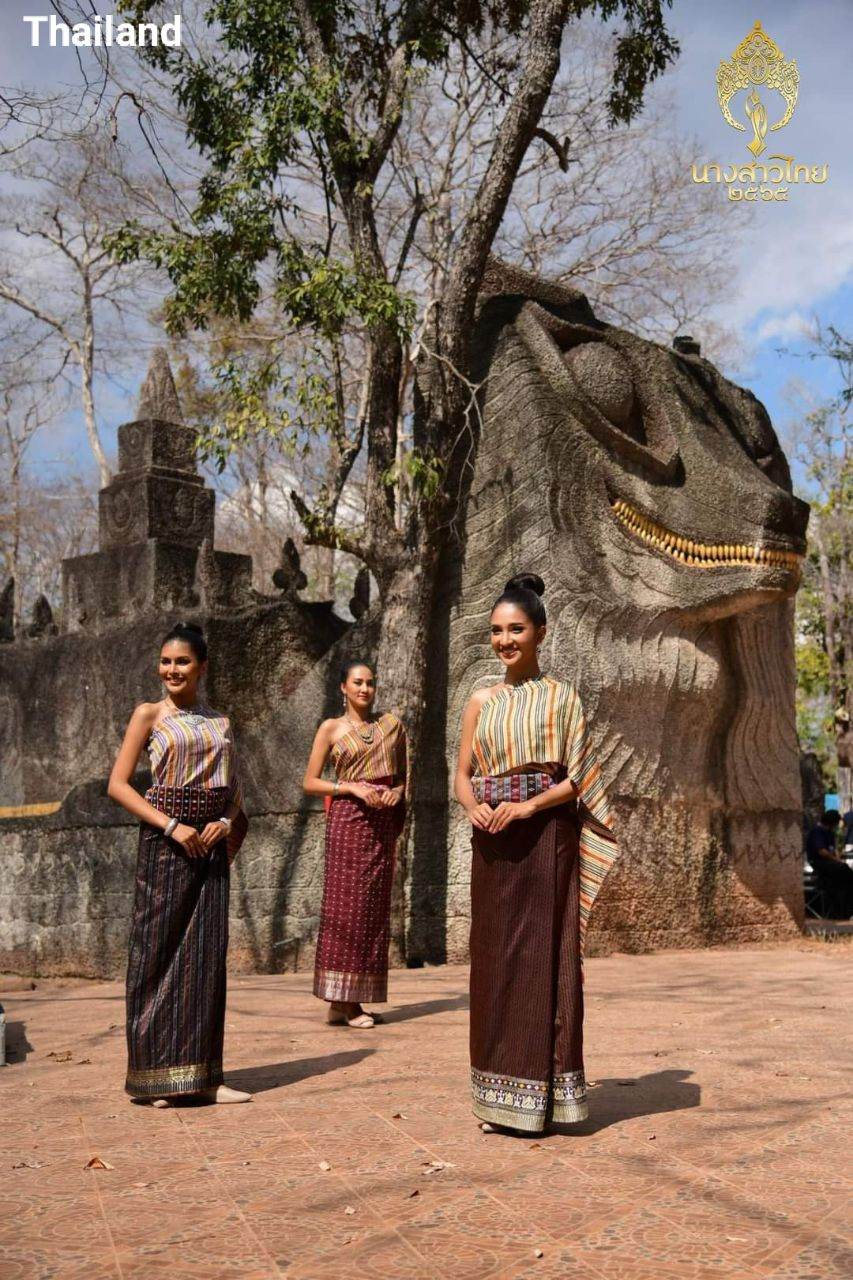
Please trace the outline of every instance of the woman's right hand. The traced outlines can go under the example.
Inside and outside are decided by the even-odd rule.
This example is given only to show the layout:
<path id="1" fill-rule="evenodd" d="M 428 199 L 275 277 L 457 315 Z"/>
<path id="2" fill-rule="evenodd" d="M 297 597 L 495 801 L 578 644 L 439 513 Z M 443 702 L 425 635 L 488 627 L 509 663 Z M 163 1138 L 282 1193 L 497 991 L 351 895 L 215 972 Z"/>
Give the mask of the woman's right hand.
<path id="1" fill-rule="evenodd" d="M 208 857 L 208 850 L 202 841 L 200 834 L 194 827 L 179 823 L 173 832 L 171 838 L 179 844 L 188 857 Z"/>
<path id="2" fill-rule="evenodd" d="M 493 813 L 492 807 L 485 803 L 480 803 L 475 806 L 467 810 L 468 817 L 472 825 L 482 830 L 489 831 Z"/>
<path id="3" fill-rule="evenodd" d="M 359 800 L 371 807 L 380 807 L 383 803 L 380 797 L 380 793 L 376 788 L 362 782 L 352 782 L 347 785 L 347 793 L 354 798 Z"/>

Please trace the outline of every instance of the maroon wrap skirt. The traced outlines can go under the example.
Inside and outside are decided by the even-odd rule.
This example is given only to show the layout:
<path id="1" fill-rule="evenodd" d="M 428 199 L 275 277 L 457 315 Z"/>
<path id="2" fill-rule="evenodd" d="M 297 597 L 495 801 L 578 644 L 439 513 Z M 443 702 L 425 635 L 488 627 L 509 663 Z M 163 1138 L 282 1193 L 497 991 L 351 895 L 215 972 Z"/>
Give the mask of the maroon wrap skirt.
<path id="1" fill-rule="evenodd" d="M 315 963 L 314 994 L 323 1000 L 340 1002 L 385 1001 L 387 997 L 388 953 L 390 933 L 390 907 L 396 843 L 403 826 L 405 811 L 403 803 L 387 808 L 373 808 L 349 796 L 336 796 L 327 809 L 324 886 Z M 394 780 L 388 777 L 370 785 L 388 787 Z"/>
<path id="2" fill-rule="evenodd" d="M 495 835 L 473 828 L 471 903 L 470 1046 L 473 1111 L 482 1120 L 523 1131 L 540 1132 L 548 1121 L 567 1122 L 585 1119 L 588 1115 L 583 1060 L 583 1007 L 579 921 L 579 846 L 576 802 L 570 802 L 514 822 Z"/>

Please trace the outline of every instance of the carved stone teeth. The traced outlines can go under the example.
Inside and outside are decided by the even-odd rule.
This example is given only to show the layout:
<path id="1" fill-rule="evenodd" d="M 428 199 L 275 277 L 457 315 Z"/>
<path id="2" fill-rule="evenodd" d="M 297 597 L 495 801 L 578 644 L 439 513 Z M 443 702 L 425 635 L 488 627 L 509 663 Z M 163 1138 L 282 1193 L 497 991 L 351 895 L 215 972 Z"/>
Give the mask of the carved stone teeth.
<path id="1" fill-rule="evenodd" d="M 637 510 L 624 500 L 618 499 L 613 504 L 613 510 L 623 524 L 645 542 L 682 563 L 698 566 L 751 564 L 780 566 L 793 570 L 799 568 L 802 557 L 794 552 L 764 546 L 758 541 L 753 544 L 710 544 L 694 541 L 677 534 Z"/>

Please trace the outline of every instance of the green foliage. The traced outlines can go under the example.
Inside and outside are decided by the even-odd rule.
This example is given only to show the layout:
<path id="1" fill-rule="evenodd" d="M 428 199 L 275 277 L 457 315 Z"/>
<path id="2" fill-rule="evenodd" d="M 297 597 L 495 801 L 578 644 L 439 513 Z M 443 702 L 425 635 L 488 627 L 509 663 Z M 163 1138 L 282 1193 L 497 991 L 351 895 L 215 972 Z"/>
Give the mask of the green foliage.
<path id="1" fill-rule="evenodd" d="M 265 436 L 275 441 L 284 454 L 308 454 L 313 439 L 329 431 L 337 416 L 337 407 L 320 351 L 314 350 L 293 369 L 286 365 L 282 357 L 255 359 L 251 353 L 223 353 L 212 360 L 213 385 L 202 392 L 196 387 L 194 397 L 200 408 L 198 446 L 202 457 L 213 462 L 219 472 L 224 471 L 230 456 L 254 436 Z"/>
<path id="2" fill-rule="evenodd" d="M 445 469 L 441 460 L 434 455 L 427 454 L 415 449 L 407 452 L 400 465 L 396 464 L 383 473 L 382 480 L 385 485 L 393 487 L 402 480 L 411 494 L 419 496 L 428 502 L 434 500 L 439 494 Z"/>
<path id="3" fill-rule="evenodd" d="M 373 181 L 362 172 L 370 155 L 372 131 L 385 106 L 390 64 L 402 49 L 408 75 L 446 62 L 455 43 L 470 40 L 488 28 L 521 37 L 531 8 L 521 0 L 423 4 L 355 3 L 318 0 L 306 6 L 320 34 L 309 50 L 294 7 L 279 0 L 210 0 L 201 16 L 218 43 L 216 57 L 155 45 L 140 52 L 166 73 L 185 118 L 188 138 L 209 164 L 189 224 L 154 230 L 131 223 L 111 239 L 110 248 L 122 262 L 143 257 L 165 271 L 174 287 L 164 317 L 173 334 L 207 326 L 213 314 L 247 320 L 261 298 L 260 270 L 273 261 L 276 293 L 295 323 L 327 336 L 339 333 L 348 322 L 389 327 L 402 337 L 412 330 L 414 304 L 354 247 L 349 256 L 307 239 L 298 202 L 282 181 L 284 171 L 298 161 L 321 172 L 331 207 L 339 203 L 343 181 L 362 199 L 370 199 Z M 626 28 L 616 46 L 610 110 L 613 121 L 628 121 L 641 104 L 644 88 L 677 54 L 677 45 L 663 26 L 662 5 L 672 0 L 570 0 L 569 15 L 598 14 L 603 21 L 623 15 Z M 138 22 L 151 17 L 151 0 L 130 0 L 127 9 Z"/>

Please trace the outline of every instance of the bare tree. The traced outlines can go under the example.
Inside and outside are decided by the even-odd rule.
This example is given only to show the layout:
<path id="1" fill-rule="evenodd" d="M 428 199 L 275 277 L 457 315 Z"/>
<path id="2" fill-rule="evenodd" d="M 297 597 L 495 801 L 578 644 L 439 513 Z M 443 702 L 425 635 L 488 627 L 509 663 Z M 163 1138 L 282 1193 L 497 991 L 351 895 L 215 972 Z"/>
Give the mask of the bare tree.
<path id="1" fill-rule="evenodd" d="M 68 463 L 56 465 L 63 478 L 54 481 L 44 480 L 31 461 L 32 450 L 42 432 L 67 408 L 68 394 L 57 367 L 46 363 L 43 340 L 33 323 L 0 333 L 0 559 L 3 579 L 14 579 L 13 621 L 17 630 L 26 611 L 42 593 L 55 601 L 59 596 L 61 558 L 90 550 L 94 546 L 97 526 L 95 507 L 89 484 L 75 475 Z"/>
<path id="2" fill-rule="evenodd" d="M 117 265 L 104 246 L 104 235 L 128 216 L 153 215 L 158 207 L 157 191 L 150 179 L 133 177 L 123 154 L 103 133 L 89 131 L 61 143 L 42 139 L 7 160 L 7 193 L 0 202 L 0 297 L 9 312 L 25 316 L 41 332 L 48 359 L 75 373 L 87 439 L 104 485 L 109 482 L 110 472 L 96 409 L 96 372 L 125 362 L 132 347 L 128 337 L 133 327 L 145 326 L 144 314 L 156 301 L 155 274 Z"/>
<path id="3" fill-rule="evenodd" d="M 853 807 L 853 582 L 850 575 L 853 552 L 853 435 L 851 431 L 851 408 L 853 404 L 853 342 L 833 327 L 814 323 L 807 360 L 830 361 L 837 373 L 840 389 L 836 395 L 816 402 L 800 389 L 801 416 L 788 432 L 790 448 L 799 465 L 803 495 L 813 504 L 804 582 L 798 598 L 800 630 L 801 667 L 811 688 L 824 689 L 831 709 L 833 735 L 838 768 L 838 784 L 844 807 Z"/>

